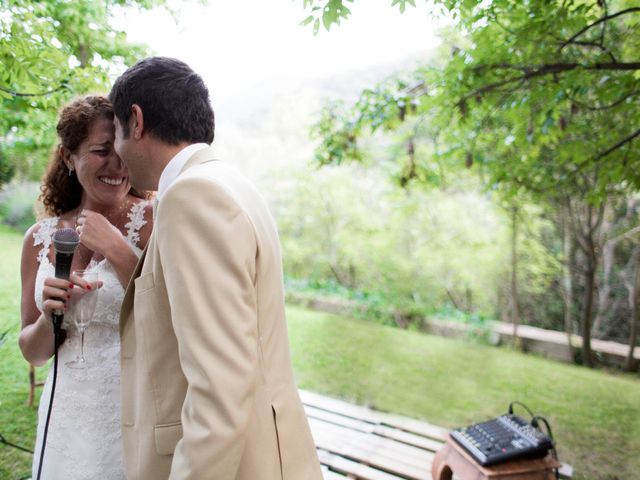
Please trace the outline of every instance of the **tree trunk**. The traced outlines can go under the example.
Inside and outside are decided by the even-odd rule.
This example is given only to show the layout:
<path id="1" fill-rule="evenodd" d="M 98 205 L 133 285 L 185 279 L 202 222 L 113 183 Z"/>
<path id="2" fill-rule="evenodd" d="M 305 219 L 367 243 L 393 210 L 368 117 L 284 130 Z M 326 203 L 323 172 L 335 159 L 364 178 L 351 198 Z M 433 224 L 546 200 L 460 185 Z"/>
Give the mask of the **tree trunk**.
<path id="1" fill-rule="evenodd" d="M 573 327 L 573 309 L 574 305 L 573 290 L 573 267 L 574 245 L 571 234 L 569 214 L 569 210 L 565 205 L 562 209 L 563 217 L 562 222 L 563 236 L 562 238 L 564 259 L 562 285 L 563 298 L 564 302 L 564 325 L 567 336 L 568 346 L 570 358 L 575 359 L 575 352 L 572 341 Z"/>
<path id="2" fill-rule="evenodd" d="M 463 303 L 457 298 L 456 294 L 453 290 L 449 288 L 445 288 L 445 290 L 454 307 L 462 312 L 465 312 Z"/>
<path id="3" fill-rule="evenodd" d="M 603 269 L 602 276 L 602 280 L 599 285 L 598 292 L 598 306 L 591 332 L 592 336 L 596 338 L 600 338 L 599 334 L 601 330 L 602 324 L 610 305 L 611 283 L 611 273 L 613 268 L 615 248 L 618 242 L 615 240 L 610 240 L 604 243 L 602 250 L 602 263 Z"/>
<path id="4" fill-rule="evenodd" d="M 597 256 L 594 237 L 597 229 L 602 217 L 594 222 L 593 215 L 593 205 L 589 204 L 587 210 L 585 230 L 582 234 L 583 242 L 583 249 L 585 254 L 586 264 L 585 279 L 584 306 L 582 321 L 582 337 L 583 347 L 582 349 L 584 364 L 591 368 L 594 366 L 591 345 L 591 326 L 593 311 L 593 305 L 597 265 Z M 603 214 L 603 207 L 599 210 Z"/>
<path id="5" fill-rule="evenodd" d="M 585 259 L 584 278 L 584 300 L 582 306 L 583 310 L 581 317 L 582 351 L 584 364 L 590 367 L 594 366 L 591 348 L 591 328 L 597 268 L 598 264 L 598 254 L 597 247 L 600 229 L 604 215 L 605 202 L 602 202 L 598 208 L 597 214 L 594 210 L 594 205 L 589 203 L 583 205 L 584 219 L 580 218 L 580 212 L 572 212 L 571 219 L 575 237 Z M 571 210 L 571 201 L 568 206 Z"/>
<path id="6" fill-rule="evenodd" d="M 512 216 L 512 227 L 511 250 L 511 321 L 513 325 L 513 333 L 512 335 L 514 348 L 520 348 L 521 343 L 518 334 L 518 327 L 520 323 L 518 301 L 517 278 L 518 271 L 517 246 L 518 224 L 518 206 L 513 206 L 511 210 Z"/>
<path id="7" fill-rule="evenodd" d="M 583 308 L 582 323 L 582 350 L 584 363 L 589 367 L 594 367 L 591 348 L 591 324 L 593 305 L 595 282 L 595 269 L 594 260 L 595 252 L 593 252 L 593 256 L 588 255 L 587 262 L 587 267 L 585 275 L 584 309 Z"/>
<path id="8" fill-rule="evenodd" d="M 638 261 L 640 258 L 640 246 L 636 246 L 632 254 L 632 261 L 635 266 L 635 272 L 633 276 L 633 281 L 629 283 L 625 282 L 629 292 L 629 305 L 631 310 L 630 323 L 629 346 L 629 351 L 626 362 L 626 369 L 633 372 L 637 367 L 634 355 L 640 321 L 640 265 Z"/>

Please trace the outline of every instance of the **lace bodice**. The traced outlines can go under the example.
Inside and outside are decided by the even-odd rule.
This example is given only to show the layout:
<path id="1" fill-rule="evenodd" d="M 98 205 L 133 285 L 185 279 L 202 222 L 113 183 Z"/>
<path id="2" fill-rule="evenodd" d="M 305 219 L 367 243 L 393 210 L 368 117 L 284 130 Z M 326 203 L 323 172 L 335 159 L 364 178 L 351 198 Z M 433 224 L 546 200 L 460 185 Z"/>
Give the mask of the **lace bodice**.
<path id="1" fill-rule="evenodd" d="M 93 258 L 86 269 L 99 271 L 99 278 L 104 284 L 99 293 L 96 309 L 92 323 L 118 324 L 120 305 L 124 291 L 118 280 L 116 273 L 106 258 L 97 262 Z M 52 217 L 40 221 L 40 227 L 34 234 L 34 246 L 42 245 L 37 257 L 39 264 L 35 285 L 35 299 L 38 309 L 42 312 L 42 290 L 45 278 L 55 276 L 55 266 L 49 261 L 53 235 L 57 229 L 60 217 Z M 144 219 L 144 212 L 148 202 L 140 202 L 133 205 L 128 214 L 129 222 L 125 224 L 127 232 L 125 237 L 138 257 L 142 250 L 138 244 L 140 240 L 139 230 L 148 222 Z M 69 329 L 75 328 L 70 320 L 71 315 L 67 315 L 62 328 Z"/>
<path id="2" fill-rule="evenodd" d="M 97 304 L 91 324 L 85 331 L 84 354 L 90 365 L 85 369 L 79 370 L 66 367 L 65 363 L 75 358 L 80 348 L 80 335 L 72 321 L 73 309 L 68 310 L 62 326 L 67 331 L 67 339 L 58 351 L 58 378 L 43 467 L 44 479 L 66 478 L 76 480 L 95 479 L 124 480 L 122 461 L 120 424 L 119 357 L 119 314 L 124 292 L 114 269 L 106 258 L 98 262 L 92 260 L 86 268 L 98 272 L 103 285 L 99 290 Z M 49 259 L 53 234 L 58 226 L 59 218 L 54 217 L 40 221 L 40 227 L 34 234 L 34 245 L 42 246 L 37 256 L 39 264 L 35 284 L 35 300 L 38 307 L 42 311 L 42 293 L 44 281 L 47 277 L 55 276 L 55 268 Z M 146 223 L 144 217 L 145 201 L 134 205 L 128 214 L 129 221 L 126 225 L 126 238 L 137 254 L 141 254 L 139 231 Z M 36 471 L 43 425 L 50 396 L 51 371 L 42 393 L 39 411 L 38 435 L 34 465 L 34 475 Z"/>

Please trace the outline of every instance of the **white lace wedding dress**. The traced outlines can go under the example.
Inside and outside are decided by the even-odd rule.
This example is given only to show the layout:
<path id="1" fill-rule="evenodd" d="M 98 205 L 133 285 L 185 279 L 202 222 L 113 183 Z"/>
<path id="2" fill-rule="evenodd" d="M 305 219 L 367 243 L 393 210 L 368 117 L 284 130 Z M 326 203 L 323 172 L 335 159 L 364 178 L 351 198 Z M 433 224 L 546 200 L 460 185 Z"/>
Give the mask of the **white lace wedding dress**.
<path id="1" fill-rule="evenodd" d="M 57 381 L 42 470 L 41 480 L 125 480 L 122 453 L 120 415 L 119 314 L 124 292 L 110 263 L 106 259 L 99 262 L 92 261 L 88 268 L 99 272 L 99 279 L 104 283 L 99 291 L 95 313 L 91 323 L 85 332 L 84 354 L 89 364 L 85 370 L 66 368 L 65 363 L 75 358 L 80 348 L 80 335 L 75 326 L 65 318 L 63 326 L 67 333 L 66 341 L 59 349 Z M 37 257 L 39 264 L 35 284 L 35 298 L 38 308 L 42 310 L 42 291 L 45 278 L 55 276 L 55 269 L 49 258 L 53 234 L 57 228 L 58 218 L 49 218 L 42 221 L 38 230 L 34 235 L 34 245 L 43 245 Z M 33 480 L 37 477 L 43 431 L 49 404 L 53 371 L 51 366 L 39 403 L 37 435 L 32 475 Z M 140 228 L 145 224 L 144 215 L 145 202 L 134 205 L 128 214 L 130 222 L 126 224 L 127 239 L 139 255 L 141 251 L 138 246 Z"/>

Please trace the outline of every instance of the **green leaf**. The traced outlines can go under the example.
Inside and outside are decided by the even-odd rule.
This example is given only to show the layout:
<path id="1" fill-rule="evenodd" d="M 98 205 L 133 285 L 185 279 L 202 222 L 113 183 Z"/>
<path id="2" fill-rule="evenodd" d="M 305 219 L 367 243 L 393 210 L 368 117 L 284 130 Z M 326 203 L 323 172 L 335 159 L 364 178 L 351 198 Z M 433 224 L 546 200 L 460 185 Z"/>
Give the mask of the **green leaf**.
<path id="1" fill-rule="evenodd" d="M 301 26 L 305 26 L 311 23 L 314 19 L 313 15 L 310 15 L 301 22 L 300 23 Z"/>

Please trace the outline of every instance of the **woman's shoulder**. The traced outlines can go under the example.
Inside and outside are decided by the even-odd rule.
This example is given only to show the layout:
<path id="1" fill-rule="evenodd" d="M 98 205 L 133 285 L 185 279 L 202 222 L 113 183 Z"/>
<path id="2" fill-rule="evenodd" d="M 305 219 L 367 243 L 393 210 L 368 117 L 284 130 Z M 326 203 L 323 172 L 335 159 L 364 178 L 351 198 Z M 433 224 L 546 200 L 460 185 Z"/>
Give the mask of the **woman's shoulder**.
<path id="1" fill-rule="evenodd" d="M 131 221 L 134 217 L 135 218 L 143 219 L 148 221 L 152 218 L 154 199 L 152 198 L 148 199 L 131 196 L 130 203 L 131 201 L 131 206 L 128 213 L 128 217 Z"/>
<path id="2" fill-rule="evenodd" d="M 23 250 L 25 253 L 30 252 L 37 254 L 38 261 L 42 260 L 43 257 L 47 255 L 47 252 L 52 242 L 52 236 L 58 227 L 59 229 L 60 217 L 46 217 L 33 224 L 25 233 L 23 241 Z"/>
<path id="3" fill-rule="evenodd" d="M 25 238 L 32 238 L 43 241 L 52 236 L 58 228 L 75 228 L 75 216 L 66 212 L 60 216 L 52 216 L 43 218 L 39 220 L 26 231 Z"/>
<path id="4" fill-rule="evenodd" d="M 41 219 L 31 226 L 25 233 L 25 240 L 33 239 L 36 243 L 34 244 L 43 243 L 48 238 L 50 238 L 58 227 L 60 217 L 47 217 L 42 219 Z"/>

